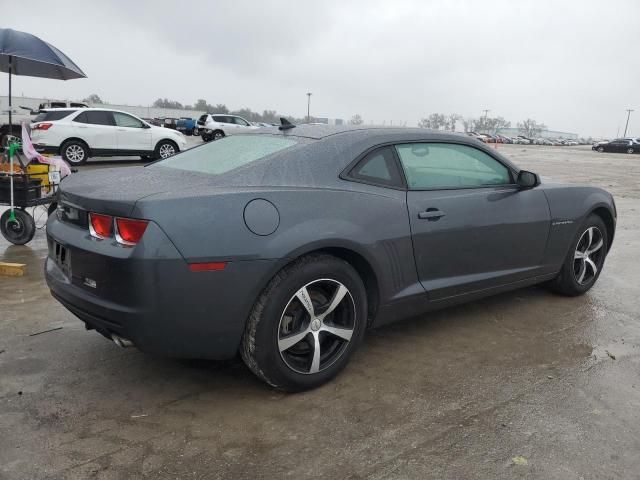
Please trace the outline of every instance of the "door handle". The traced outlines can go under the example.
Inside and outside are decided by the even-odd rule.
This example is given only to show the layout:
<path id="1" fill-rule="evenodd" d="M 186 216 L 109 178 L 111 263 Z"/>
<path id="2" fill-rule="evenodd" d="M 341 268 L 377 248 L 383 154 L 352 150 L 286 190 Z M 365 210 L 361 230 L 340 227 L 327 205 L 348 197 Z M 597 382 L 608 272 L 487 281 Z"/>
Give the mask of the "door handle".
<path id="1" fill-rule="evenodd" d="M 86 126 L 81 125 L 76 128 L 80 128 L 85 129 L 89 127 Z"/>
<path id="2" fill-rule="evenodd" d="M 124 128 L 118 128 L 118 131 L 126 131 L 126 129 Z"/>
<path id="3" fill-rule="evenodd" d="M 418 213 L 418 218 L 421 219 L 426 219 L 430 221 L 434 221 L 446 215 L 444 212 L 436 208 L 429 208 L 426 210 Z"/>

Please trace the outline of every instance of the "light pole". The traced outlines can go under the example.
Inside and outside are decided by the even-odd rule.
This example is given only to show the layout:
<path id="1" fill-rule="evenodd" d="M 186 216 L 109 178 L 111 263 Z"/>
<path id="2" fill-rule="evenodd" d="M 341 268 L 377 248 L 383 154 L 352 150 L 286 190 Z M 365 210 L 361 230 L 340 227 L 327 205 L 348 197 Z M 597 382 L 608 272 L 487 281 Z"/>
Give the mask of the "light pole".
<path id="1" fill-rule="evenodd" d="M 307 92 L 306 94 L 308 98 L 307 113 L 307 123 L 310 123 L 310 101 L 312 93 L 311 92 Z"/>
<path id="2" fill-rule="evenodd" d="M 490 110 L 489 109 L 485 109 L 483 110 L 484 114 L 483 127 L 485 130 L 489 130 L 487 128 L 487 115 Z"/>
<path id="3" fill-rule="evenodd" d="M 623 137 L 626 137 L 627 133 L 628 123 L 629 123 L 630 113 L 634 111 L 635 110 L 629 109 L 627 109 L 628 114 L 626 123 Z"/>

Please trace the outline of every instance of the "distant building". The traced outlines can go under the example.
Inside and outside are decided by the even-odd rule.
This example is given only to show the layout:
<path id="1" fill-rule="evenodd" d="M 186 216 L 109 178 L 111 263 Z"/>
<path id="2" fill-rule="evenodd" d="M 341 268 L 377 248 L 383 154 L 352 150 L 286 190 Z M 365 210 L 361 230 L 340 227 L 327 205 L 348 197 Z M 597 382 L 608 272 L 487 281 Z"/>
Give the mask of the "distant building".
<path id="1" fill-rule="evenodd" d="M 317 117 L 312 117 L 313 122 L 316 123 L 320 123 L 330 125 L 343 125 L 345 120 L 337 118 Z"/>
<path id="2" fill-rule="evenodd" d="M 574 133 L 549 130 L 542 130 L 538 137 L 546 138 L 563 139 L 578 139 L 578 134 Z M 498 134 L 509 137 L 514 137 L 522 134 L 521 130 L 517 128 L 511 127 L 509 128 L 498 128 L 496 132 Z"/>

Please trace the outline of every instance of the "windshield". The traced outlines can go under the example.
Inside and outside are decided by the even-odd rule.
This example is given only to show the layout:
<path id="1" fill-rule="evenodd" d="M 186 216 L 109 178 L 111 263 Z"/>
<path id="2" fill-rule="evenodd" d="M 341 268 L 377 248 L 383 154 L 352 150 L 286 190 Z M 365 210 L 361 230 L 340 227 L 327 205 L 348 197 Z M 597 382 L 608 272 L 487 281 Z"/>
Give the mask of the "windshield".
<path id="1" fill-rule="evenodd" d="M 194 149 L 185 151 L 177 155 L 155 163 L 151 166 L 158 166 L 215 175 L 223 174 L 261 159 L 297 144 L 297 141 L 290 138 L 285 138 L 266 135 L 236 135 L 223 138 Z"/>

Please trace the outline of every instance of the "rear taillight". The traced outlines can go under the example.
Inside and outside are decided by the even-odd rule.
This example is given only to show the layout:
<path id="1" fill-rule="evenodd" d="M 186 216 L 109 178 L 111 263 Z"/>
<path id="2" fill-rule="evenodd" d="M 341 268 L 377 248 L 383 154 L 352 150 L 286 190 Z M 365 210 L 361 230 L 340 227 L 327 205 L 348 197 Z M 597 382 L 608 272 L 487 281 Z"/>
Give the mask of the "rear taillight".
<path id="1" fill-rule="evenodd" d="M 116 226 L 115 237 L 118 242 L 125 245 L 135 245 L 140 241 L 148 225 L 148 221 L 144 220 L 121 218 L 115 218 Z"/>
<path id="2" fill-rule="evenodd" d="M 45 130 L 45 131 L 51 128 L 54 125 L 51 123 L 41 123 L 34 125 L 32 128 L 32 130 Z"/>
<path id="3" fill-rule="evenodd" d="M 89 229 L 92 236 L 99 239 L 104 239 L 109 238 L 114 234 L 116 241 L 123 245 L 129 246 L 136 245 L 141 239 L 148 225 L 148 220 L 131 219 L 118 217 L 90 212 L 89 215 Z"/>
<path id="4" fill-rule="evenodd" d="M 89 228 L 91 235 L 102 240 L 111 236 L 113 221 L 113 217 L 108 215 L 104 215 L 95 213 L 89 213 Z"/>

